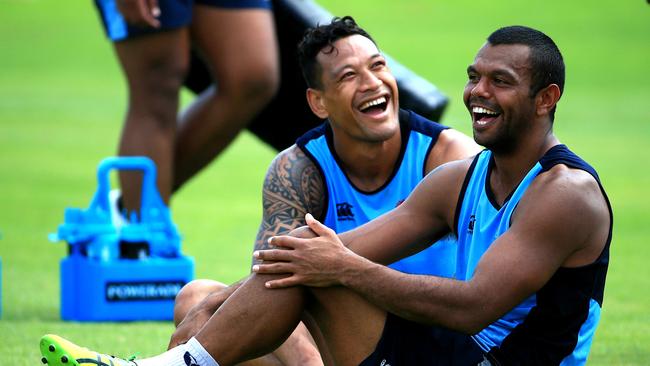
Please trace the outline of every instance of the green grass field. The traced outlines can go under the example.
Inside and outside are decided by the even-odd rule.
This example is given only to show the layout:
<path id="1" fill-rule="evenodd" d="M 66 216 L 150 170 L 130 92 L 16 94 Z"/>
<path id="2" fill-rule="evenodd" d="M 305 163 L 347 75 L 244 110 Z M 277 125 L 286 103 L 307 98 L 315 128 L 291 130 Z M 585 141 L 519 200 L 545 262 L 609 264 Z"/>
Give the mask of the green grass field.
<path id="1" fill-rule="evenodd" d="M 615 210 L 615 232 L 601 324 L 592 348 L 589 365 L 650 365 L 650 250 L 647 242 L 650 237 L 650 199 L 646 191 L 650 185 L 650 107 L 650 6 L 643 0 L 582 2 L 551 0 L 544 1 L 324 0 L 319 2 L 337 15 L 353 14 L 389 54 L 436 84 L 452 99 L 442 122 L 469 133 L 469 120 L 461 100 L 466 68 L 490 31 L 504 25 L 523 24 L 539 28 L 554 38 L 563 52 L 567 66 L 567 86 L 557 112 L 556 132 L 560 139 L 598 168 Z M 86 324 L 61 322 L 59 316 L 59 259 L 65 255 L 65 245 L 48 243 L 47 236 L 62 221 L 64 206 L 86 207 L 95 189 L 96 163 L 115 152 L 126 98 L 123 81 L 109 43 L 105 40 L 92 1 L 1 0 L 0 21 L 0 257 L 2 261 L 2 317 L 0 321 L 0 365 L 40 365 L 37 345 L 40 335 L 53 331 L 91 347 L 122 355 L 150 355 L 164 350 L 173 326 L 169 323 L 122 323 Z M 183 251 L 196 258 L 196 275 L 231 282 L 245 275 L 260 216 L 260 189 L 264 172 L 274 153 L 249 134 L 242 134 L 233 146 L 173 199 L 173 216 L 184 237 Z"/>

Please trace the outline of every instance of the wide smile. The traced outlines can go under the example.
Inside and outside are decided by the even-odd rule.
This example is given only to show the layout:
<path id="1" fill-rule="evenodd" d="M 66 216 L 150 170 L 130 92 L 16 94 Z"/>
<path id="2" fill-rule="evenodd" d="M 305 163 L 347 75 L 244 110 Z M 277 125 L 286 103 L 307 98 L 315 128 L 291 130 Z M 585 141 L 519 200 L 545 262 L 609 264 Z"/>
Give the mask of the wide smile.
<path id="1" fill-rule="evenodd" d="M 497 111 L 481 106 L 472 106 L 471 109 L 472 119 L 475 126 L 479 128 L 483 128 L 487 127 L 495 122 L 501 114 L 501 112 Z"/>
<path id="2" fill-rule="evenodd" d="M 388 108 L 390 101 L 390 94 L 385 94 L 380 96 L 374 97 L 361 102 L 357 107 L 357 110 L 365 116 L 373 118 L 383 118 L 387 113 Z"/>

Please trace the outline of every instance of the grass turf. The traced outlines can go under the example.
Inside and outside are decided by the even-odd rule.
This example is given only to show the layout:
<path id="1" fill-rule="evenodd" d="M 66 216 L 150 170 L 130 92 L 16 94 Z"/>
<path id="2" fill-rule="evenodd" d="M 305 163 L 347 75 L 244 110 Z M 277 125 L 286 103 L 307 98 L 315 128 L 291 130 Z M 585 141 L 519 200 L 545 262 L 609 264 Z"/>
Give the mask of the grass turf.
<path id="1" fill-rule="evenodd" d="M 442 122 L 469 133 L 468 117 L 461 100 L 466 68 L 487 35 L 501 25 L 526 24 L 547 32 L 558 43 L 567 63 L 567 86 L 557 113 L 555 130 L 560 139 L 598 168 L 615 210 L 615 233 L 602 319 L 590 356 L 589 365 L 642 365 L 650 363 L 650 280 L 648 239 L 650 198 L 644 192 L 650 185 L 648 166 L 650 75 L 646 69 L 650 59 L 650 6 L 643 1 L 623 2 L 611 0 L 587 3 L 554 0 L 521 2 L 455 1 L 368 1 L 326 0 L 319 2 L 337 15 L 353 14 L 389 54 L 436 84 L 452 99 Z M 64 206 L 86 207 L 95 189 L 95 169 L 101 158 L 114 154 L 126 100 L 124 84 L 109 43 L 105 39 L 91 1 L 4 0 L 0 14 L 0 191 L 0 257 L 2 261 L 2 318 L 0 322 L 0 364 L 32 365 L 38 362 L 38 338 L 49 331 L 109 353 L 150 355 L 164 350 L 173 325 L 166 323 L 68 323 L 59 321 L 59 259 L 65 255 L 64 245 L 48 243 L 46 237 L 62 220 Z M 231 282 L 246 274 L 249 257 L 260 216 L 260 188 L 265 169 L 275 153 L 245 133 L 222 156 L 174 198 L 173 215 L 184 236 L 183 250 L 197 259 L 196 275 Z"/>

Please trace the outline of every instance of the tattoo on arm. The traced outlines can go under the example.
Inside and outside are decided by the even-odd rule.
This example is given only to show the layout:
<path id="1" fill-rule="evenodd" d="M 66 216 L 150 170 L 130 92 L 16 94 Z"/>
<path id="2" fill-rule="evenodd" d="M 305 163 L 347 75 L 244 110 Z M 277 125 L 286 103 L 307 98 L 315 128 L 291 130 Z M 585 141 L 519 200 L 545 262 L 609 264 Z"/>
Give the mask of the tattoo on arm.
<path id="1" fill-rule="evenodd" d="M 272 163 L 266 175 L 263 188 L 263 218 L 257 236 L 254 250 L 261 250 L 270 248 L 266 240 L 272 236 L 286 234 L 292 230 L 305 224 L 304 215 L 308 212 L 319 218 L 324 209 L 324 183 L 319 171 L 311 160 L 296 145 L 278 155 Z"/>

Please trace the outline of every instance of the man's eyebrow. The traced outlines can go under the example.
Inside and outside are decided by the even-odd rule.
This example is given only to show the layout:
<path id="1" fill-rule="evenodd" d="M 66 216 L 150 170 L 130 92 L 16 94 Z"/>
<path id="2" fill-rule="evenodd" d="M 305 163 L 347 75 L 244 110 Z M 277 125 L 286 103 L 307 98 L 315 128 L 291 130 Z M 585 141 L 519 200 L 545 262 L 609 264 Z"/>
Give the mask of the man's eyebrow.
<path id="1" fill-rule="evenodd" d="M 517 75 L 507 69 L 495 69 L 497 70 L 492 70 L 488 73 L 492 76 L 503 76 L 514 79 L 517 79 Z M 475 73 L 477 72 L 476 68 L 472 65 L 467 66 L 467 73 Z"/>
<path id="2" fill-rule="evenodd" d="M 333 70 L 332 71 L 331 73 L 332 77 L 336 77 L 339 74 L 345 69 L 349 67 L 353 67 L 352 64 L 345 64 Z M 377 58 L 384 58 L 384 57 L 381 53 L 377 53 L 372 55 L 368 58 L 371 60 L 373 60 Z"/>
<path id="3" fill-rule="evenodd" d="M 497 69 L 495 70 L 494 70 L 490 73 L 494 76 L 504 76 L 513 79 L 517 79 L 517 75 L 513 73 L 509 70 L 505 69 Z"/>
<path id="4" fill-rule="evenodd" d="M 336 77 L 339 74 L 345 69 L 347 68 L 351 68 L 353 66 L 350 64 L 344 64 L 346 65 L 342 65 L 342 66 L 335 69 L 330 73 L 332 77 Z"/>

